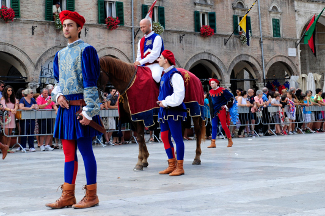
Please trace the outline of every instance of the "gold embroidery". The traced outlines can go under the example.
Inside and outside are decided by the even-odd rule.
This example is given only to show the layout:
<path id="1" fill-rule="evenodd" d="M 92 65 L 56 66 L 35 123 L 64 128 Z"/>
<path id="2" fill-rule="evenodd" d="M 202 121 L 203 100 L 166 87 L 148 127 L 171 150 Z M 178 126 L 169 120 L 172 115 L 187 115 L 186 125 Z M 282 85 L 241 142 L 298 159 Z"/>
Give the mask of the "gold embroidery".
<path id="1" fill-rule="evenodd" d="M 186 84 L 188 86 L 190 80 L 190 76 L 187 71 L 186 71 L 184 75 L 185 86 Z"/>
<path id="2" fill-rule="evenodd" d="M 148 46 L 152 44 L 152 40 L 147 40 L 146 45 L 147 46 Z"/>

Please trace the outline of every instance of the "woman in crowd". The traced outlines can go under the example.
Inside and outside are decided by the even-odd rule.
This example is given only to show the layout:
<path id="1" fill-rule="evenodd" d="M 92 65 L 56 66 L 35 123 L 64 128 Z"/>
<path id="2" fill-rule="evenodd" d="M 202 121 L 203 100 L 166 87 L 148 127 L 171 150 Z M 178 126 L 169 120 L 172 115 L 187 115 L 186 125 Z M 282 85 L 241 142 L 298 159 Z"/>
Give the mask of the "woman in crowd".
<path id="1" fill-rule="evenodd" d="M 24 110 L 29 110 L 38 109 L 38 105 L 33 97 L 33 93 L 32 89 L 26 89 L 22 92 L 24 96 L 25 97 L 22 97 L 19 103 L 19 109 Z M 26 120 L 22 120 L 20 121 L 21 135 L 33 135 L 34 134 L 35 124 L 35 120 L 33 119 L 28 119 Z M 34 152 L 36 151 L 34 147 L 34 136 L 28 136 L 28 140 L 29 150 L 30 152 Z M 21 146 L 26 149 L 26 141 L 27 137 L 26 136 L 22 136 L 21 139 Z M 17 149 L 20 150 L 20 148 Z"/>
<path id="2" fill-rule="evenodd" d="M 239 117 L 241 124 L 241 125 L 238 132 L 238 137 L 241 138 L 244 136 L 240 134 L 242 133 L 246 126 L 246 131 L 248 135 L 249 132 L 248 121 L 249 120 L 248 115 L 248 113 L 239 113 Z M 238 106 L 243 107 L 250 107 L 251 105 L 249 101 L 247 100 L 247 96 L 248 96 L 246 91 L 242 91 L 241 94 L 243 96 L 239 96 L 237 99 L 238 103 Z M 245 123 L 246 125 L 245 127 L 244 125 Z"/>
<path id="3" fill-rule="evenodd" d="M 296 134 L 295 129 L 295 123 L 296 117 L 295 112 L 296 114 L 296 108 L 294 100 L 293 93 L 289 91 L 287 94 L 287 102 L 289 106 L 289 109 L 287 113 L 287 117 L 288 117 L 290 122 L 289 127 L 289 133 L 287 134 L 291 135 Z"/>
<path id="4" fill-rule="evenodd" d="M 16 101 L 15 94 L 12 87 L 9 85 L 8 85 L 4 88 L 3 93 L 3 95 L 1 99 L 1 105 L 3 106 L 4 110 L 8 112 L 10 118 L 10 122 L 4 126 L 5 130 L 5 131 L 4 135 L 11 135 L 12 133 L 12 131 L 15 127 L 15 115 L 18 108 L 18 101 Z M 10 146 L 11 137 L 8 137 L 4 136 L 5 139 L 6 140 L 5 143 L 9 148 Z M 15 153 L 12 151 L 8 150 L 8 153 Z"/>
<path id="5" fill-rule="evenodd" d="M 285 135 L 280 131 L 282 131 L 281 128 L 280 124 L 281 122 L 281 112 L 282 104 L 280 102 L 280 95 L 278 92 L 274 94 L 274 98 L 271 101 L 271 105 L 277 107 L 278 107 L 278 111 L 273 115 L 275 126 L 277 136 L 278 135 Z"/>
<path id="6" fill-rule="evenodd" d="M 256 113 L 256 121 L 259 122 L 259 123 L 256 128 L 257 128 L 257 133 L 259 133 L 259 130 L 263 127 L 262 122 L 262 110 L 265 105 L 265 102 L 263 102 L 263 91 L 261 90 L 257 90 L 256 92 L 256 96 L 254 97 L 255 103 L 254 107 L 253 108 L 252 113 Z"/>

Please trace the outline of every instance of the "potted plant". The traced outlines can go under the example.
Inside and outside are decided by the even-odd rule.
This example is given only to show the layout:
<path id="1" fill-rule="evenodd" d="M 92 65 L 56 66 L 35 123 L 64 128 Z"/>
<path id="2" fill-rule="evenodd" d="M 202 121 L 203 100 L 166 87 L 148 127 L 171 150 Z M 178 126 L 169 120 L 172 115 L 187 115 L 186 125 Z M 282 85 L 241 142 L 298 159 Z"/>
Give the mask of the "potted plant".
<path id="1" fill-rule="evenodd" d="M 111 17 L 107 17 L 105 20 L 106 26 L 107 24 L 107 29 L 112 30 L 116 29 L 117 27 L 118 29 L 118 23 L 119 25 L 120 21 L 117 16 L 116 18 Z"/>
<path id="2" fill-rule="evenodd" d="M 6 6 L 2 6 L 0 10 L 0 18 L 4 20 L 6 23 L 10 21 L 14 21 L 13 20 L 15 16 L 15 13 L 13 9 L 11 8 L 7 8 Z"/>
<path id="3" fill-rule="evenodd" d="M 203 37 L 210 37 L 214 35 L 214 31 L 211 27 L 207 25 L 203 25 L 200 30 L 200 35 Z"/>

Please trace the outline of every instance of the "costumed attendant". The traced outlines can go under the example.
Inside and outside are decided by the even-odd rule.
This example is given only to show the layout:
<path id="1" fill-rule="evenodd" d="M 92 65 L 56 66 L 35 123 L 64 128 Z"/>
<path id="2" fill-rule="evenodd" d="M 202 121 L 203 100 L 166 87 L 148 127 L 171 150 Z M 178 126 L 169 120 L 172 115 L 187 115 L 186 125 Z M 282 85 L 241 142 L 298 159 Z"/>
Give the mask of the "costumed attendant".
<path id="1" fill-rule="evenodd" d="M 228 147 L 232 147 L 233 143 L 230 131 L 228 127 L 230 124 L 230 116 L 234 124 L 235 124 L 238 117 L 237 110 L 237 104 L 233 104 L 234 100 L 233 94 L 223 87 L 219 87 L 219 81 L 216 79 L 209 79 L 209 83 L 212 89 L 209 91 L 210 97 L 211 102 L 210 109 L 213 109 L 212 118 L 213 116 L 212 123 L 212 136 L 211 145 L 207 148 L 216 148 L 215 140 L 216 138 L 216 133 L 218 129 L 218 118 L 225 132 L 228 139 Z"/>
<path id="2" fill-rule="evenodd" d="M 159 172 L 159 174 L 168 174 L 171 176 L 178 176 L 184 174 L 183 164 L 184 154 L 184 144 L 182 134 L 182 122 L 186 117 L 186 109 L 185 105 L 183 101 L 185 96 L 184 80 L 180 72 L 174 67 L 175 63 L 175 59 L 173 53 L 168 50 L 164 50 L 158 60 L 160 66 L 164 68 L 164 72 L 160 82 L 160 89 L 158 99 L 158 103 L 160 107 L 158 115 L 158 119 L 160 123 L 161 129 L 161 138 L 164 144 L 166 154 L 167 152 L 169 167 L 163 171 Z M 176 143 L 177 159 L 177 163 L 175 157 L 175 153 L 173 144 L 171 140 L 171 135 Z"/>
<path id="3" fill-rule="evenodd" d="M 151 29 L 151 24 L 150 20 L 146 19 L 144 19 L 140 21 L 140 28 L 143 33 L 144 33 L 144 37 L 139 41 L 138 45 L 137 58 L 135 62 L 134 63 L 135 66 L 145 66 L 149 67 L 152 73 L 152 76 L 156 83 L 159 83 L 161 78 L 162 71 L 163 69 L 159 66 L 158 61 L 158 59 L 164 49 L 164 46 L 162 38 L 157 34 L 153 31 Z"/>
<path id="4" fill-rule="evenodd" d="M 65 156 L 64 175 L 64 183 L 61 187 L 62 191 L 62 195 L 56 202 L 47 204 L 45 206 L 55 209 L 72 206 L 74 208 L 86 208 L 98 205 L 99 201 L 97 195 L 97 166 L 92 147 L 92 137 L 102 134 L 88 125 L 91 123 L 100 124 L 99 110 L 100 112 L 97 84 L 100 72 L 99 60 L 96 49 L 80 39 L 80 33 L 85 21 L 84 17 L 75 12 L 67 11 L 60 12 L 60 17 L 63 27 L 64 37 L 68 39 L 68 46 L 56 53 L 53 64 L 54 76 L 58 83 L 52 92 L 52 99 L 57 101 L 60 106 L 57 115 L 54 130 L 54 138 L 62 139 L 63 151 Z M 84 197 L 77 205 L 75 195 L 75 184 L 78 168 L 77 149 L 78 147 L 83 159 L 85 168 L 87 184 L 84 188 L 87 191 Z M 82 111 L 77 119 L 76 112 Z"/>

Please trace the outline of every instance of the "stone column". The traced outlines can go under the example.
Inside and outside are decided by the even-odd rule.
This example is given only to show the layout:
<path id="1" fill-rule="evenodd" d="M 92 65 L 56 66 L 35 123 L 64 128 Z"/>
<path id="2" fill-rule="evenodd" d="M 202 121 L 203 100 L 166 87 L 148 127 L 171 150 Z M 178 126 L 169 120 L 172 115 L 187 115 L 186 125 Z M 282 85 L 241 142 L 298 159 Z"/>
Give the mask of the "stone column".
<path id="1" fill-rule="evenodd" d="M 32 89 L 34 94 L 35 92 L 36 94 L 36 88 L 40 87 L 39 86 L 39 83 L 35 82 L 32 82 L 28 83 L 28 88 Z"/>
<path id="2" fill-rule="evenodd" d="M 265 83 L 257 83 L 257 86 L 259 90 L 261 90 L 265 87 L 264 84 Z"/>

